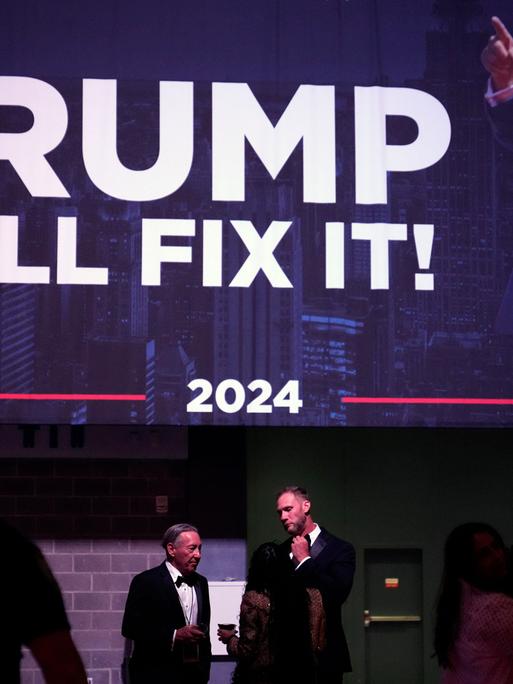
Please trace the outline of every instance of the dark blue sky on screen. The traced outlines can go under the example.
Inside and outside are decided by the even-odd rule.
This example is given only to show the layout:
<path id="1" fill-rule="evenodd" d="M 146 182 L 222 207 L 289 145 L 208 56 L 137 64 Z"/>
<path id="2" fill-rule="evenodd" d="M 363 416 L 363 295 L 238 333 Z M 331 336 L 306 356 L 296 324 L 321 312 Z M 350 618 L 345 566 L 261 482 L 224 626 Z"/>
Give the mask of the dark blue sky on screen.
<path id="1" fill-rule="evenodd" d="M 254 2 L 235 0 L 189 0 L 180 2 L 156 0 L 98 0 L 61 2 L 54 0 L 4 0 L 0 14 L 0 68 L 3 74 L 57 77 L 102 77 L 158 79 L 268 81 L 372 84 L 383 74 L 394 84 L 421 76 L 424 68 L 425 32 L 436 23 L 432 16 L 433 0 L 261 0 Z M 488 31 L 489 17 L 494 12 L 513 25 L 513 4 L 504 0 L 482 1 L 483 14 L 477 25 Z"/>

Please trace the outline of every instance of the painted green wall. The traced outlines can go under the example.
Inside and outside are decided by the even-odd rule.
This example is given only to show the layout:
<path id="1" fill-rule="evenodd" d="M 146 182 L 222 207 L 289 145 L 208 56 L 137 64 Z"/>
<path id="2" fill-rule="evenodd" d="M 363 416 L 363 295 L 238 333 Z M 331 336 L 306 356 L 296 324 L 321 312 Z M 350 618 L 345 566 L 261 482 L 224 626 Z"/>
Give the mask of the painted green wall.
<path id="1" fill-rule="evenodd" d="M 246 431 L 247 469 L 247 500 L 248 552 L 265 540 L 285 538 L 274 509 L 274 494 L 283 484 L 296 483 L 308 487 L 313 504 L 313 518 L 332 532 L 354 543 L 357 551 L 357 572 L 353 592 L 344 609 L 344 624 L 352 652 L 354 672 L 347 680 L 348 684 L 364 683 L 364 631 L 362 617 L 364 608 L 363 553 L 364 547 L 413 547 L 423 549 L 423 567 L 425 684 L 434 684 L 438 679 L 438 671 L 431 656 L 432 612 L 441 571 L 441 553 L 446 535 L 457 524 L 471 520 L 484 520 L 497 527 L 509 544 L 513 539 L 513 432 L 509 430 L 413 429 L 254 429 Z"/>

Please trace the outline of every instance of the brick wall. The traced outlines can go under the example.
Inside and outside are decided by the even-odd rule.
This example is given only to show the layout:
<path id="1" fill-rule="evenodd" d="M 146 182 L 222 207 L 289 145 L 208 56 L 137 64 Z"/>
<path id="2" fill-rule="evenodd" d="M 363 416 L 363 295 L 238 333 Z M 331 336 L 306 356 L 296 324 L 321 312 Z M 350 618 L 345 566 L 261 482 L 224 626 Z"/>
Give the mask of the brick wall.
<path id="1" fill-rule="evenodd" d="M 72 539 L 133 537 L 158 538 L 168 521 L 186 519 L 189 512 L 188 487 L 188 465 L 186 461 L 160 461 L 57 459 L 4 459 L 0 459 L 0 514 L 9 518 L 15 526 L 32 538 L 57 538 Z M 155 496 L 168 495 L 169 513 L 160 514 L 155 513 Z"/>
<path id="2" fill-rule="evenodd" d="M 62 589 L 75 640 L 93 684 L 119 684 L 124 642 L 119 631 L 128 587 L 133 574 L 163 562 L 163 552 L 158 542 L 164 530 L 175 522 L 188 521 L 199 526 L 204 544 L 201 571 L 212 580 L 245 576 L 245 491 L 244 456 L 235 432 L 229 432 L 230 439 L 222 438 L 224 449 L 220 450 L 216 441 L 222 435 L 201 430 L 192 441 L 188 460 L 147 460 L 62 458 L 0 458 L 0 514 L 37 543 L 43 551 Z M 27 653 L 23 661 L 23 684 L 40 684 L 42 676 Z M 222 683 L 230 679 L 226 664 L 214 665 L 211 681 Z M 169 509 L 167 513 L 156 513 L 156 496 L 167 496 Z M 226 501 L 226 507 L 220 506 L 219 501 Z"/>

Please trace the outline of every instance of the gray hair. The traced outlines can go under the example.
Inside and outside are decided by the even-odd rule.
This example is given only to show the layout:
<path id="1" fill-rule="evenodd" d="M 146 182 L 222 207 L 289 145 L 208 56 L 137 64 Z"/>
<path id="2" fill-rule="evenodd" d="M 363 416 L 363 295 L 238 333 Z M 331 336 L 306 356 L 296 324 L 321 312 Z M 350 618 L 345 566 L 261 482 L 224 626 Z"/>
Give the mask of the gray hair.
<path id="1" fill-rule="evenodd" d="M 161 544 L 163 548 L 167 551 L 167 545 L 170 544 L 176 545 L 176 541 L 181 534 L 185 532 L 194 532 L 199 534 L 198 529 L 192 525 L 185 523 L 178 523 L 168 528 L 165 532 L 163 536 Z"/>

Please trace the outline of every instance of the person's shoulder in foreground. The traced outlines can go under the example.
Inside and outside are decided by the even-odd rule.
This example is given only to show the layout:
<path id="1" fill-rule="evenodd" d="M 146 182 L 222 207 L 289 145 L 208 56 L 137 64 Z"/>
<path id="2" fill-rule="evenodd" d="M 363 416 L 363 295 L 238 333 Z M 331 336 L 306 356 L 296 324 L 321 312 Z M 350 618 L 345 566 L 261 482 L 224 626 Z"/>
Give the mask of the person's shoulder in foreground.
<path id="1" fill-rule="evenodd" d="M 59 587 L 43 555 L 37 546 L 5 521 L 0 519 L 0 536 L 4 558 L 0 566 L 0 578 L 3 618 L 0 630 L 0 651 L 2 655 L 2 678 L 13 684 L 19 681 L 19 670 L 22 645 L 28 647 L 40 667 L 46 684 L 86 684 L 86 675 L 81 659 L 70 635 L 70 628 Z"/>

